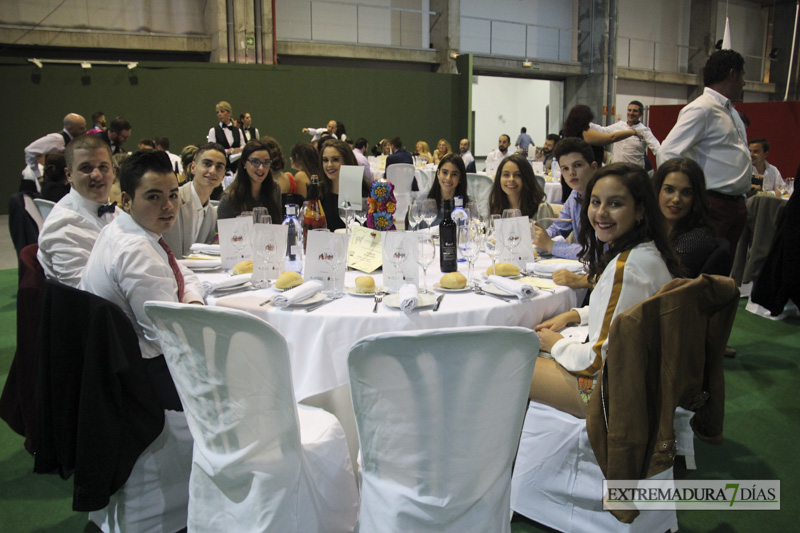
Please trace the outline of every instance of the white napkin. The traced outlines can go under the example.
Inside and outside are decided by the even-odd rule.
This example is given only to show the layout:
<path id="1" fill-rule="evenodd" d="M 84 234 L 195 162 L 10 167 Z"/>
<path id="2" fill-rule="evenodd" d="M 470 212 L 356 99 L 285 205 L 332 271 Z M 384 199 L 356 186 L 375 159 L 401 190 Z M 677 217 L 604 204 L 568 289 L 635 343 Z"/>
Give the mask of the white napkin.
<path id="1" fill-rule="evenodd" d="M 178 263 L 190 269 L 199 268 L 216 268 L 221 266 L 221 259 L 179 259 Z"/>
<path id="2" fill-rule="evenodd" d="M 191 245 L 190 249 L 192 253 L 201 253 L 220 256 L 221 252 L 220 244 L 195 243 Z"/>
<path id="3" fill-rule="evenodd" d="M 275 307 L 284 308 L 303 301 L 313 296 L 325 287 L 320 280 L 311 280 L 305 282 L 299 286 L 279 294 L 274 297 L 272 302 Z"/>
<path id="4" fill-rule="evenodd" d="M 514 280 L 495 275 L 488 276 L 488 281 L 500 289 L 515 295 L 520 299 L 526 299 L 534 297 L 537 291 L 530 285 Z"/>
<path id="5" fill-rule="evenodd" d="M 564 259 L 548 259 L 537 261 L 534 265 L 533 271 L 536 273 L 551 274 L 560 269 L 565 269 L 575 273 L 579 273 L 583 272 L 583 265 L 580 261 Z"/>
<path id="6" fill-rule="evenodd" d="M 252 274 L 248 273 L 239 275 L 231 276 L 215 282 L 205 281 L 202 283 L 206 293 L 211 293 L 218 290 L 237 286 L 245 283 L 251 280 Z"/>
<path id="7" fill-rule="evenodd" d="M 398 299 L 400 303 L 400 307 L 406 314 L 418 306 L 418 290 L 416 285 L 412 284 L 405 284 L 398 290 Z"/>

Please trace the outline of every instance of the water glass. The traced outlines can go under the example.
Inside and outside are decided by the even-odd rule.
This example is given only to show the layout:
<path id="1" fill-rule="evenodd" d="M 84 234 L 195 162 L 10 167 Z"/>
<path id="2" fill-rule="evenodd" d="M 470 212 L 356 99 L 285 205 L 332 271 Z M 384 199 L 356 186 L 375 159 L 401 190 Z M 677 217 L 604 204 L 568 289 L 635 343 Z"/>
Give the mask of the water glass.
<path id="1" fill-rule="evenodd" d="M 422 292 L 428 293 L 427 282 L 426 277 L 427 273 L 427 269 L 432 263 L 435 258 L 435 247 L 432 236 L 428 233 L 418 233 L 418 248 L 417 261 L 423 270 L 423 281 L 424 287 Z"/>

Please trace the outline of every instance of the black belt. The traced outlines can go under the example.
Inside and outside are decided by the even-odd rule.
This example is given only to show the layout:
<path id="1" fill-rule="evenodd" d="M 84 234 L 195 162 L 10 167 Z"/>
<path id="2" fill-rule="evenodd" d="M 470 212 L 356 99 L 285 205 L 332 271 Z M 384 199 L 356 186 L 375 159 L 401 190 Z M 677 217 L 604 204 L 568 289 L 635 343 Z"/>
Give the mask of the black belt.
<path id="1" fill-rule="evenodd" d="M 741 195 L 730 195 L 724 194 L 716 191 L 710 190 L 705 191 L 709 197 L 710 196 L 721 199 L 727 201 L 737 201 L 744 200 L 744 197 Z"/>

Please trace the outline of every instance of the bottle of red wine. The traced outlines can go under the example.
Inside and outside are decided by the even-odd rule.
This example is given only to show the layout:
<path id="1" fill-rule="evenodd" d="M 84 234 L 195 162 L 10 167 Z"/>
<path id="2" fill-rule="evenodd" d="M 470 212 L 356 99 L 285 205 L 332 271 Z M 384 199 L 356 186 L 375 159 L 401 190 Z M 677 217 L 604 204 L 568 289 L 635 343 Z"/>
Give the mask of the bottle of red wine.
<path id="1" fill-rule="evenodd" d="M 444 200 L 444 217 L 439 226 L 440 248 L 440 266 L 441 272 L 446 273 L 457 271 L 457 226 L 452 217 L 453 204 L 452 200 Z"/>

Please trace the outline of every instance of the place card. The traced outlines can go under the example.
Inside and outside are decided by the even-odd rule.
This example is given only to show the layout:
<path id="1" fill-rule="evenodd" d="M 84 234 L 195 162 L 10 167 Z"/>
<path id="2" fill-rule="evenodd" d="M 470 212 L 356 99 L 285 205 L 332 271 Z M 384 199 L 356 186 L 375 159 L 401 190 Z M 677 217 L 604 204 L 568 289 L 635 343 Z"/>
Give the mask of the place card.
<path id="1" fill-rule="evenodd" d="M 354 226 L 348 249 L 347 267 L 366 273 L 371 273 L 382 266 L 383 261 L 382 250 L 382 234 L 391 232 L 384 232 L 360 226 Z"/>
<path id="2" fill-rule="evenodd" d="M 239 218 L 221 219 L 217 221 L 221 253 L 221 264 L 223 269 L 231 269 L 240 261 L 252 259 L 252 252 L 251 239 L 253 223 L 252 217 L 237 217 Z"/>
<path id="3" fill-rule="evenodd" d="M 339 191 L 338 195 L 339 207 L 345 202 L 349 202 L 352 207 L 360 207 L 362 203 L 362 187 L 364 171 L 364 167 L 358 165 L 354 166 L 350 165 L 344 165 L 340 167 L 339 176 Z"/>
<path id="4" fill-rule="evenodd" d="M 419 279 L 419 266 L 417 262 L 418 250 L 418 235 L 414 232 L 389 231 L 384 233 L 383 240 L 383 275 L 384 285 L 391 291 L 397 291 L 403 284 L 413 284 L 418 287 Z"/>
<path id="5" fill-rule="evenodd" d="M 275 280 L 282 271 L 287 248 L 288 227 L 280 224 L 260 224 L 253 224 L 253 254 L 254 265 L 253 278 Z"/>
<path id="6" fill-rule="evenodd" d="M 503 249 L 497 261 L 504 262 L 514 264 L 522 270 L 524 270 L 528 262 L 534 262 L 534 257 L 533 246 L 531 236 L 531 224 L 528 217 L 523 216 L 511 218 L 504 218 L 493 221 L 503 244 Z"/>
<path id="7" fill-rule="evenodd" d="M 318 280 L 322 282 L 326 291 L 334 288 L 334 279 L 336 289 L 343 290 L 349 237 L 347 234 L 342 234 L 325 231 L 309 231 L 307 235 L 307 241 L 304 269 L 304 280 Z M 337 248 L 336 242 L 340 243 Z"/>

